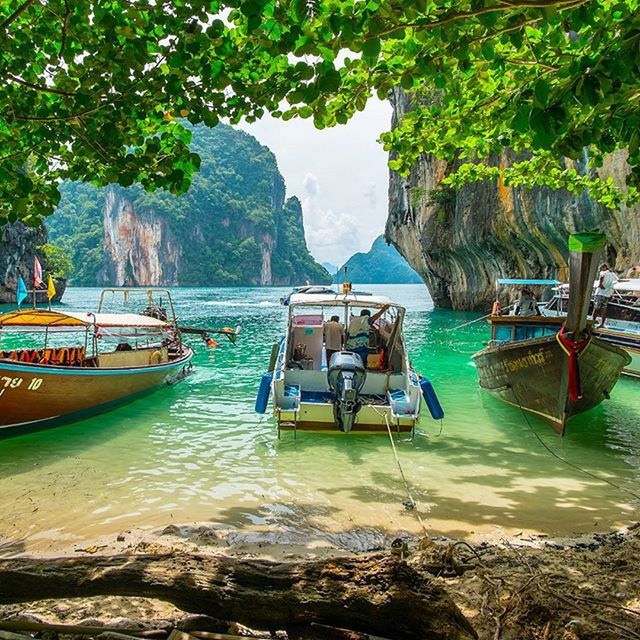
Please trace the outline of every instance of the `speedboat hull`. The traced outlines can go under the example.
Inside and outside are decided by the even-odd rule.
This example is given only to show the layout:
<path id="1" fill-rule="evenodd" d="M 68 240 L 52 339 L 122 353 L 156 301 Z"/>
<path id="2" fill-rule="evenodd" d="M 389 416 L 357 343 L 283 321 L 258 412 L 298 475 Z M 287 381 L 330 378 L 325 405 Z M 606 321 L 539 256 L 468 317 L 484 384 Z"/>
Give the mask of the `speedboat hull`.
<path id="1" fill-rule="evenodd" d="M 581 398 L 574 402 L 569 399 L 569 358 L 554 335 L 540 338 L 508 343 L 490 347 L 473 356 L 477 369 L 481 387 L 492 395 L 531 414 L 541 417 L 549 423 L 560 436 L 564 434 L 566 424 L 571 418 L 596 406 L 609 396 L 623 369 L 631 363 L 631 358 L 621 349 L 594 337 L 578 357 L 582 393 Z"/>
<path id="2" fill-rule="evenodd" d="M 185 346 L 182 353 L 168 362 L 136 367 L 102 368 L 58 366 L 14 362 L 10 360 L 0 360 L 0 438 L 57 426 L 81 420 L 110 410 L 153 392 L 163 385 L 177 381 L 186 375 L 193 353 L 191 349 Z"/>

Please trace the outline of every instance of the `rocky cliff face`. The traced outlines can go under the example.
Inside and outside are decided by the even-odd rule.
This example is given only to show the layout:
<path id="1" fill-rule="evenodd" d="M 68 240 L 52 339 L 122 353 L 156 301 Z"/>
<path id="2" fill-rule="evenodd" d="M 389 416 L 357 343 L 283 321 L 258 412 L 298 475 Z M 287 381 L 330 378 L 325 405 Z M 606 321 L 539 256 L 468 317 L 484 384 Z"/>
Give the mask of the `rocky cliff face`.
<path id="1" fill-rule="evenodd" d="M 289 285 L 307 282 L 327 283 L 331 277 L 311 256 L 306 246 L 300 203 L 295 197 L 285 201 L 285 184 L 273 154 L 249 134 L 221 124 L 211 130 L 203 126 L 193 127 L 192 150 L 201 157 L 200 172 L 194 176 L 189 191 L 177 197 L 163 191 L 147 193 L 138 187 L 97 189 L 80 183 L 68 183 L 62 187 L 63 198 L 51 224 L 52 239 L 68 251 L 74 264 L 72 280 L 75 284 L 131 286 L 142 285 Z"/>
<path id="2" fill-rule="evenodd" d="M 18 222 L 14 224 L 9 224 L 2 228 L 2 238 L 0 242 L 0 303 L 15 303 L 15 294 L 18 274 L 22 276 L 30 289 L 33 275 L 33 259 L 38 247 L 46 241 L 46 235 L 43 228 L 32 228 Z"/>
<path id="3" fill-rule="evenodd" d="M 103 213 L 104 235 L 104 263 L 98 274 L 98 284 L 120 286 L 179 285 L 179 273 L 182 251 L 166 221 L 152 210 L 137 211 L 124 190 L 118 187 L 110 187 L 106 190 Z"/>
<path id="4" fill-rule="evenodd" d="M 600 227 L 608 236 L 606 258 L 613 267 L 621 271 L 640 261 L 640 208 L 609 211 L 596 204 L 585 195 L 576 196 L 567 192 L 540 188 L 531 190 L 509 188 L 500 183 L 477 183 L 458 190 L 436 190 L 445 176 L 455 168 L 453 164 L 424 155 L 406 179 L 391 171 L 389 189 L 389 214 L 385 234 L 424 280 L 437 306 L 459 309 L 486 309 L 495 295 L 495 280 L 500 277 L 566 277 L 567 255 L 567 237 L 570 232 Z M 622 184 L 626 169 L 623 155 L 610 157 L 602 172 Z M 393 95 L 393 127 L 412 106 L 406 94 L 397 91 Z M 512 159 L 507 150 L 501 158 L 492 158 L 491 162 L 509 163 Z"/>
<path id="5" fill-rule="evenodd" d="M 45 278 L 47 274 L 47 264 L 39 249 L 47 240 L 47 233 L 45 227 L 33 228 L 18 222 L 13 224 L 9 224 L 0 229 L 0 293 L 0 304 L 16 304 L 17 276 L 22 276 L 28 289 L 32 290 L 34 256 L 37 256 L 43 266 Z M 67 284 L 66 278 L 54 278 L 56 293 L 51 302 L 59 302 L 63 297 Z M 38 294 L 37 299 L 38 305 L 47 304 L 47 297 L 43 294 Z M 30 295 L 28 305 L 32 302 Z"/>
<path id="6" fill-rule="evenodd" d="M 98 274 L 98 285 L 120 286 L 229 284 L 228 282 L 190 276 L 191 271 L 187 266 L 191 252 L 201 252 L 204 245 L 211 240 L 209 231 L 204 231 L 201 224 L 194 225 L 178 238 L 163 215 L 153 210 L 139 209 L 128 196 L 127 190 L 119 187 L 110 187 L 106 190 L 103 214 L 104 226 L 104 263 Z M 285 286 L 308 282 L 323 281 L 324 274 L 312 260 L 306 246 L 300 201 L 294 197 L 284 201 L 284 188 L 274 184 L 274 207 L 278 213 L 273 233 L 261 231 L 248 221 L 237 225 L 227 217 L 221 221 L 224 230 L 234 225 L 234 244 L 255 247 L 253 255 L 246 256 L 249 262 L 253 259 L 256 268 L 247 271 L 243 277 L 243 284 L 255 286 Z"/>

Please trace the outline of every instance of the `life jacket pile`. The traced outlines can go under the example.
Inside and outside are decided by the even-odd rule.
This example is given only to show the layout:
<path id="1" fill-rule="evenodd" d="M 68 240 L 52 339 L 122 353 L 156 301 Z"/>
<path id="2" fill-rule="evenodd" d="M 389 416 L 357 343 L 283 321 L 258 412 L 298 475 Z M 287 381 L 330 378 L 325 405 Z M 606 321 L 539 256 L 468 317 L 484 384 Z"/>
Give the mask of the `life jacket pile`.
<path id="1" fill-rule="evenodd" d="M 6 359 L 23 363 L 59 365 L 66 366 L 82 366 L 85 360 L 86 355 L 86 351 L 84 347 L 61 347 L 59 348 L 35 349 L 24 349 L 9 351 L 0 351 L 0 359 Z"/>

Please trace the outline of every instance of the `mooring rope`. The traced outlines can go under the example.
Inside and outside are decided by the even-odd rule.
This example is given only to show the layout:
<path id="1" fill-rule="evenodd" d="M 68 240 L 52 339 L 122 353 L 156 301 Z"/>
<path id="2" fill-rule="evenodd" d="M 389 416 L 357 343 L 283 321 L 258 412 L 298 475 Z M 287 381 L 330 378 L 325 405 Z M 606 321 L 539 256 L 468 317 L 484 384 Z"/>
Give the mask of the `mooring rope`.
<path id="1" fill-rule="evenodd" d="M 367 405 L 372 407 L 375 412 L 384 417 L 385 422 L 391 445 L 394 456 L 408 497 L 408 501 L 403 503 L 406 509 L 414 513 L 422 529 L 425 536 L 429 536 L 428 530 L 417 509 L 417 504 L 412 494 L 410 486 L 401 464 L 395 444 L 387 413 L 378 411 L 373 405 Z"/>
<path id="2" fill-rule="evenodd" d="M 539 442 L 551 455 L 565 464 L 590 477 L 598 481 L 605 483 L 618 490 L 628 494 L 639 500 L 640 500 L 640 494 L 624 487 L 604 477 L 590 471 L 566 459 L 549 447 L 540 436 L 532 424 L 520 401 L 519 397 L 512 382 L 511 378 L 507 369 L 503 361 L 503 368 L 510 386 L 519 408 L 529 428 Z"/>
<path id="3" fill-rule="evenodd" d="M 444 333 L 449 332 L 457 330 L 465 327 L 485 319 L 494 315 L 494 313 L 492 312 L 485 315 L 470 321 L 454 327 L 445 330 Z M 509 310 L 515 306 L 515 304 L 511 304 L 503 309 L 503 312 Z"/>

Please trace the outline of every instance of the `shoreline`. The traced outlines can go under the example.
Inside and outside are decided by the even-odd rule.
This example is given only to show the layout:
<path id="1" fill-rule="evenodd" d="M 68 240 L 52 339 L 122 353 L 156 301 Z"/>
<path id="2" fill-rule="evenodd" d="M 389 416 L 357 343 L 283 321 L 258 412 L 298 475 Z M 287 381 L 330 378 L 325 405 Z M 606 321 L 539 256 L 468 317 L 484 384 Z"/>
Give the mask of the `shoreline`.
<path id="1" fill-rule="evenodd" d="M 440 545 L 464 542 L 475 547 L 499 547 L 507 545 L 542 549 L 546 546 L 571 546 L 614 535 L 625 535 L 640 525 L 635 512 L 602 530 L 594 521 L 595 530 L 553 534 L 530 530 L 495 526 L 470 530 L 463 535 L 448 534 L 437 528 L 427 526 L 427 536 L 418 533 L 420 526 L 397 530 L 392 533 L 379 527 L 357 527 L 347 530 L 294 531 L 290 529 L 237 527 L 231 525 L 201 521 L 158 526 L 134 527 L 71 541 L 69 536 L 52 537 L 46 549 L 37 544 L 43 533 L 14 540 L 0 538 L 0 559 L 7 558 L 30 557 L 43 559 L 98 554 L 109 555 L 156 552 L 156 550 L 211 554 L 222 553 L 233 556 L 261 557 L 277 561 L 318 559 L 381 552 L 391 548 L 392 542 L 399 539 L 414 547 L 426 538 Z"/>

